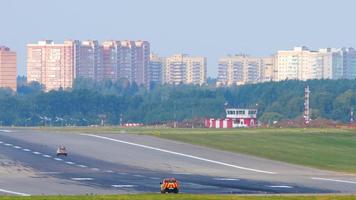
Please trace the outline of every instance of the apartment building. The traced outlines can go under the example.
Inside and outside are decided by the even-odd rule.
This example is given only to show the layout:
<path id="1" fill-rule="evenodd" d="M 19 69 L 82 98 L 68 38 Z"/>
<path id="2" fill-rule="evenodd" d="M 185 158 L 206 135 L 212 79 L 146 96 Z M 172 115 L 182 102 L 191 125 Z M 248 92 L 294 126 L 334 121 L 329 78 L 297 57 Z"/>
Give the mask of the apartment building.
<path id="1" fill-rule="evenodd" d="M 56 44 L 50 40 L 43 40 L 45 41 L 40 41 L 36 44 L 27 44 L 27 76 L 28 82 L 36 81 L 44 85 L 46 91 L 53 90 L 61 88 L 71 88 L 73 84 L 77 62 L 76 54 L 78 45 L 78 41 L 66 41 L 62 44 Z"/>
<path id="2" fill-rule="evenodd" d="M 343 59 L 343 78 L 348 79 L 356 79 L 356 50 L 352 48 L 343 48 L 338 51 L 341 51 Z"/>
<path id="3" fill-rule="evenodd" d="M 148 83 L 151 84 L 161 84 L 163 81 L 163 68 L 165 64 L 164 59 L 153 53 L 150 54 L 150 59 L 149 66 L 147 70 L 147 75 Z"/>
<path id="4" fill-rule="evenodd" d="M 207 71 L 207 60 L 205 57 L 201 57 L 197 56 L 197 57 L 190 56 L 186 54 L 176 54 L 165 58 L 165 62 L 163 76 L 163 82 L 170 84 L 182 84 L 180 83 L 189 84 L 202 85 L 206 83 Z"/>
<path id="5" fill-rule="evenodd" d="M 275 73 L 274 64 L 274 57 L 253 57 L 243 54 L 238 55 L 230 55 L 226 57 L 219 59 L 219 63 L 217 83 L 218 86 L 224 86 L 239 85 L 250 84 L 268 81 L 274 80 Z"/>
<path id="6" fill-rule="evenodd" d="M 104 71 L 102 65 L 102 47 L 100 46 L 98 41 L 94 40 L 88 40 L 80 42 L 79 48 L 77 50 L 77 56 L 78 63 L 76 67 L 76 73 L 75 78 L 85 78 L 95 80 L 102 80 Z"/>
<path id="7" fill-rule="evenodd" d="M 349 79 L 356 79 L 356 51 L 352 48 L 345 48 L 337 49 L 331 48 L 319 49 L 318 51 L 314 51 L 310 50 L 306 47 L 296 47 L 292 50 L 282 51 L 278 51 L 277 56 L 278 80 L 295 79 L 301 80 L 318 79 L 338 79 L 342 78 Z"/>
<path id="8" fill-rule="evenodd" d="M 5 88 L 9 88 L 16 92 L 17 88 L 17 67 L 16 56 L 16 52 L 10 50 L 10 48 L 4 46 L 0 46 L 0 87 Z"/>

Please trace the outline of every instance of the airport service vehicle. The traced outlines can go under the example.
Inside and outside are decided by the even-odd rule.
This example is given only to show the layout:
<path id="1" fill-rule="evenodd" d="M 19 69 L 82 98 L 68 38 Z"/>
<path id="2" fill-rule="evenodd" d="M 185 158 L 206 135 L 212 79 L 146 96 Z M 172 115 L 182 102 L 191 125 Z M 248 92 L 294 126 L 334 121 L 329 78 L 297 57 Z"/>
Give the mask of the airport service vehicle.
<path id="1" fill-rule="evenodd" d="M 179 191 L 179 182 L 174 178 L 166 178 L 160 183 L 161 185 L 161 189 L 160 189 L 162 194 L 167 193 L 178 193 Z"/>
<path id="2" fill-rule="evenodd" d="M 56 154 L 58 156 L 62 156 L 60 155 L 67 156 L 67 152 L 65 146 L 62 146 L 58 147 Z"/>

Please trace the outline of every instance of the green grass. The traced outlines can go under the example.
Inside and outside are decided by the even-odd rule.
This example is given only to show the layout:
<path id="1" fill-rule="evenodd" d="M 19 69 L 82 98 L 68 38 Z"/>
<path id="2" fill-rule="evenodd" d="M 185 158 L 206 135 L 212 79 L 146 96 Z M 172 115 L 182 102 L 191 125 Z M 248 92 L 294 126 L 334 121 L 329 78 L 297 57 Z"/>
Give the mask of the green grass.
<path id="1" fill-rule="evenodd" d="M 190 143 L 214 148 L 228 151 L 248 154 L 275 160 L 324 169 L 343 172 L 356 173 L 356 131 L 349 129 L 321 129 L 313 128 L 303 129 L 299 128 L 281 129 L 276 128 L 266 129 L 183 129 L 161 128 L 130 128 L 124 129 L 116 127 L 97 127 L 93 128 L 56 128 L 53 130 L 74 132 L 109 133 L 120 133 L 124 131 L 129 133 L 154 135 L 158 137 Z"/>
<path id="2" fill-rule="evenodd" d="M 186 194 L 170 195 L 148 194 L 140 194 L 138 195 L 111 195 L 73 196 L 38 196 L 24 197 L 4 196 L 0 197 L 0 200 L 30 200 L 28 199 L 35 200 L 59 200 L 57 199 L 64 200 L 177 200 L 175 199 L 184 200 L 283 200 L 343 200 L 351 200 L 356 199 L 356 196 L 333 196 L 329 195 L 311 196 L 248 196 L 226 195 L 190 195 Z"/>

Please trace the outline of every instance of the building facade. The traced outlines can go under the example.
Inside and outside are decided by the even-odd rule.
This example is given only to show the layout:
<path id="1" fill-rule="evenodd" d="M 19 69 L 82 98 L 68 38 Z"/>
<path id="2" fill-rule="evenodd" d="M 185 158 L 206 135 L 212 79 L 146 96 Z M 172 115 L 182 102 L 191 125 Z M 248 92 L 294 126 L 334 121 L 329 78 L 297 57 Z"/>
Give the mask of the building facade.
<path id="1" fill-rule="evenodd" d="M 46 91 L 53 90 L 61 88 L 72 88 L 73 82 L 75 75 L 76 63 L 77 65 L 76 54 L 78 41 L 66 41 L 62 44 L 56 44 L 50 40 L 46 40 L 44 41 L 40 41 L 36 44 L 27 44 L 27 76 L 28 82 L 36 81 L 44 85 Z"/>
<path id="2" fill-rule="evenodd" d="M 343 62 L 343 78 L 348 79 L 356 79 L 356 53 L 355 49 L 351 48 L 343 48 L 339 50 L 342 52 Z"/>
<path id="3" fill-rule="evenodd" d="M 305 47 L 296 47 L 292 50 L 282 51 L 278 51 L 277 55 L 278 81 L 290 79 L 304 80 L 315 79 L 356 79 L 356 51 L 352 48 L 344 48 L 338 49 L 330 48 L 320 49 L 317 51 L 312 51 Z"/>
<path id="4" fill-rule="evenodd" d="M 150 59 L 149 66 L 147 72 L 147 76 L 148 84 L 162 84 L 163 80 L 163 73 L 164 59 L 155 54 L 151 53 L 150 55 Z"/>
<path id="5" fill-rule="evenodd" d="M 111 80 L 116 81 L 120 79 L 126 79 L 131 82 L 135 82 L 139 85 L 148 85 L 148 81 L 147 72 L 149 65 L 150 44 L 146 41 L 106 41 L 101 44 L 96 40 L 76 41 L 66 41 L 62 44 L 56 44 L 50 40 L 40 41 L 36 44 L 27 44 L 28 51 L 27 62 L 27 70 L 28 82 L 37 81 L 45 86 L 46 91 L 62 88 L 71 88 L 75 78 L 91 79 L 95 81 Z"/>
<path id="6" fill-rule="evenodd" d="M 163 82 L 169 84 L 189 84 L 202 85 L 206 83 L 207 71 L 207 59 L 204 57 L 193 57 L 186 54 L 177 54 L 172 56 L 164 58 L 164 63 Z"/>
<path id="7" fill-rule="evenodd" d="M 76 67 L 76 73 L 75 78 L 83 78 L 95 80 L 102 80 L 104 71 L 102 65 L 102 47 L 100 46 L 98 41 L 94 40 L 88 40 L 80 42 L 79 48 L 77 50 L 77 56 L 78 63 Z"/>
<path id="8" fill-rule="evenodd" d="M 274 80 L 275 73 L 274 69 L 274 57 L 253 57 L 246 55 L 241 54 L 241 55 L 228 56 L 220 59 L 219 62 L 218 74 L 217 83 L 218 86 L 224 86 L 239 85 L 250 84 L 268 81 Z"/>
<path id="9" fill-rule="evenodd" d="M 10 48 L 4 46 L 0 46 L 0 87 L 7 88 L 9 88 L 16 92 L 17 89 L 17 69 L 16 52 L 11 51 Z"/>

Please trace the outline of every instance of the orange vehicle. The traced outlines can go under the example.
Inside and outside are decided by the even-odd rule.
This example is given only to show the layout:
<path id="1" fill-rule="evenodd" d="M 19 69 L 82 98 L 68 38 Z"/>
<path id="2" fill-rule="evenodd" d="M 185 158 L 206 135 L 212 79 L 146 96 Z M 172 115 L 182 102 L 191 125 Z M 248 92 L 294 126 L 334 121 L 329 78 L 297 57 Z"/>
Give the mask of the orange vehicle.
<path id="1" fill-rule="evenodd" d="M 178 193 L 179 191 L 179 182 L 174 178 L 166 178 L 160 183 L 161 185 L 161 189 L 160 189 L 162 194 L 167 193 L 167 192 L 170 193 Z"/>

